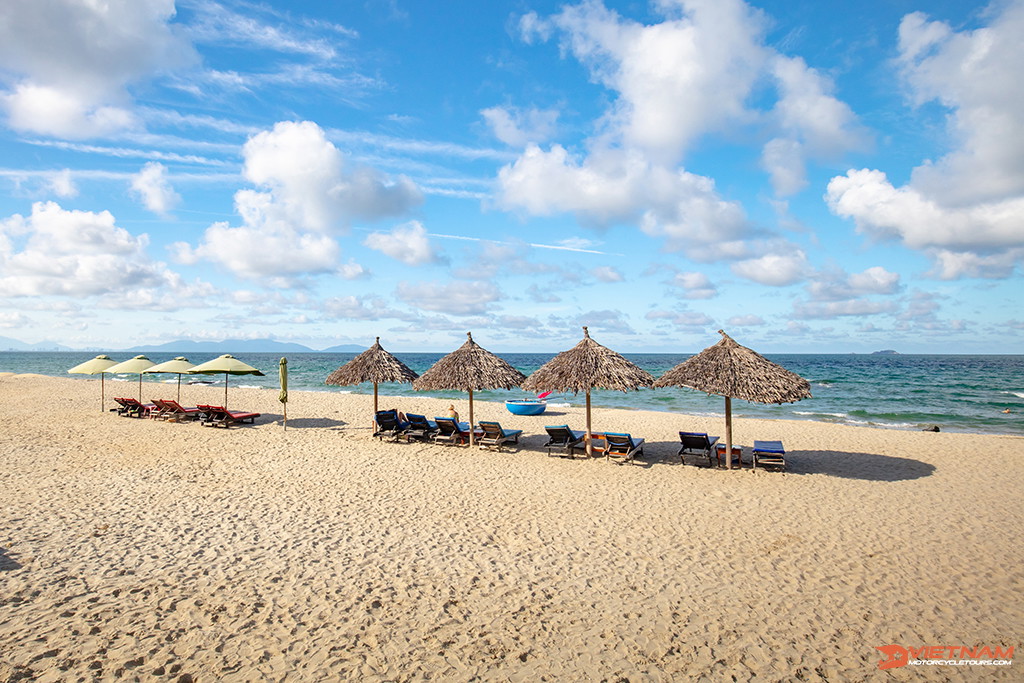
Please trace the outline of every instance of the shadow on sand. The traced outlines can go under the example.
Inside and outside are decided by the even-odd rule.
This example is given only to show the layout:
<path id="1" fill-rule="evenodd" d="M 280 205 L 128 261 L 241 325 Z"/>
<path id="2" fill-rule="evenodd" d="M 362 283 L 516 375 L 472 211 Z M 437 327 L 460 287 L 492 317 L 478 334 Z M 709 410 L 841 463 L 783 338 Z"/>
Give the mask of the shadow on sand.
<path id="1" fill-rule="evenodd" d="M 19 569 L 23 566 L 8 555 L 9 552 L 6 548 L 0 547 L 0 571 L 11 571 Z"/>
<path id="2" fill-rule="evenodd" d="M 789 451 L 787 455 L 787 473 L 796 475 L 819 474 L 841 478 L 871 481 L 908 481 L 930 476 L 936 469 L 934 465 L 909 458 L 875 454 L 832 451 Z M 623 465 L 647 468 L 660 465 L 680 467 L 679 444 L 667 442 L 644 443 L 644 456 L 628 464 L 616 459 L 611 461 Z M 545 435 L 531 435 L 521 439 L 521 449 L 547 453 L 544 445 L 548 439 Z M 709 467 L 707 457 L 687 454 L 685 466 Z M 750 449 L 745 447 L 743 471 L 750 471 Z M 582 455 L 577 451 L 576 458 L 581 459 Z M 723 476 L 728 473 L 722 469 Z"/>
<path id="3" fill-rule="evenodd" d="M 307 429 L 311 428 L 332 429 L 338 429 L 347 426 L 347 422 L 330 418 L 303 418 L 305 417 L 293 418 L 289 417 L 287 424 L 287 429 Z M 281 427 L 283 422 L 283 414 L 264 413 L 261 418 L 257 418 L 257 423 L 276 423 Z"/>

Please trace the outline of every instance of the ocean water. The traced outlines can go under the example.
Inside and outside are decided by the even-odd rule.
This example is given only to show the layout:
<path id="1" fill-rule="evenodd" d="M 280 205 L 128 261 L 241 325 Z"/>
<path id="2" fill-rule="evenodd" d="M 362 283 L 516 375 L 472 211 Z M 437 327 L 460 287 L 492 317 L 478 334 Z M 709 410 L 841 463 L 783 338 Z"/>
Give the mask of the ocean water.
<path id="1" fill-rule="evenodd" d="M 807 420 L 917 431 L 936 424 L 944 431 L 1024 435 L 1024 355 L 887 355 L 777 354 L 767 358 L 810 380 L 813 397 L 793 404 L 763 405 L 734 399 L 732 412 L 739 417 Z M 594 391 L 591 398 L 595 406 L 662 411 L 715 416 L 724 415 L 724 399 L 688 389 L 668 388 L 630 392 Z M 357 354 L 306 353 L 289 355 L 289 389 L 372 394 L 372 384 L 347 387 L 325 386 L 324 378 Z M 1 352 L 0 372 L 32 373 L 84 379 L 88 376 L 66 374 L 67 369 L 95 356 L 97 352 Z M 266 373 L 265 377 L 231 377 L 230 386 L 278 389 L 278 354 L 244 354 L 241 359 Z M 656 377 L 688 358 L 689 354 L 625 354 L 629 359 Z M 516 354 L 499 354 L 528 376 L 554 354 Z M 465 401 L 465 392 L 414 392 L 409 385 L 387 384 L 380 387 L 381 395 L 427 395 Z M 401 353 L 396 356 L 420 374 L 445 354 Z M 479 400 L 494 401 L 525 397 L 524 391 L 476 391 Z M 176 384 L 176 375 L 144 375 L 144 394 L 153 392 L 157 383 Z M 583 405 L 585 396 L 569 394 L 549 397 L 549 404 Z M 108 376 L 106 381 L 138 383 L 138 376 Z M 178 354 L 148 354 L 153 362 L 163 362 Z M 222 386 L 223 377 L 204 376 L 197 379 Z M 182 377 L 182 397 L 187 402 L 185 383 L 196 378 Z M 130 354 L 108 352 L 116 360 L 128 359 Z M 210 359 L 205 356 L 190 359 L 197 363 Z"/>

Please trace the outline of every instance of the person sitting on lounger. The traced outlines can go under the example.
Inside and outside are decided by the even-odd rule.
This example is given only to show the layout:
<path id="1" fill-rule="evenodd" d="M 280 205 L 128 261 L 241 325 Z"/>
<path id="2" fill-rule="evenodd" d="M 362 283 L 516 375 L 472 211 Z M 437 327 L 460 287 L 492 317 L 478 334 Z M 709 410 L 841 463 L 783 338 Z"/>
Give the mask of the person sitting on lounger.
<path id="1" fill-rule="evenodd" d="M 448 417 L 452 418 L 457 422 L 459 422 L 459 415 L 455 408 L 453 404 L 448 406 Z"/>

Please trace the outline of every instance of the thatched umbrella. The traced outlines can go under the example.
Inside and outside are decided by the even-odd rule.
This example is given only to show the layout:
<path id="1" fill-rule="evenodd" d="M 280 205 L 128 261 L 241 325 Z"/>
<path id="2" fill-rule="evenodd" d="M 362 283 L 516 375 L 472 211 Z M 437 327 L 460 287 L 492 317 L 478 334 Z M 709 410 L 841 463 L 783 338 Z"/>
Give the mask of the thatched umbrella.
<path id="1" fill-rule="evenodd" d="M 374 416 L 378 410 L 378 384 L 392 382 L 411 383 L 417 378 L 417 374 L 396 357 L 382 348 L 377 337 L 375 343 L 369 348 L 333 372 L 326 378 L 325 383 L 330 385 L 347 386 L 368 382 L 373 382 L 373 398 Z"/>
<path id="2" fill-rule="evenodd" d="M 715 344 L 666 372 L 655 383 L 654 387 L 682 386 L 725 397 L 726 427 L 726 464 L 731 470 L 732 456 L 732 430 L 731 399 L 736 398 L 766 404 L 778 404 L 797 401 L 812 397 L 808 380 L 768 360 L 754 351 L 737 343 L 723 331 L 719 331 L 723 338 Z"/>
<path id="3" fill-rule="evenodd" d="M 460 348 L 440 359 L 418 379 L 412 384 L 415 390 L 458 390 L 469 391 L 470 446 L 475 444 L 473 405 L 473 391 L 485 389 L 511 389 L 518 386 L 525 379 L 525 375 L 497 356 L 479 346 L 472 338 L 471 333 L 467 333 L 468 339 Z"/>
<path id="4" fill-rule="evenodd" d="M 590 338 L 588 328 L 583 326 L 584 339 L 572 348 L 559 354 L 537 370 L 523 383 L 522 388 L 527 391 L 586 392 L 586 447 L 588 456 L 592 456 L 591 389 L 611 389 L 625 392 L 651 386 L 654 380 L 652 376 L 622 356 Z"/>

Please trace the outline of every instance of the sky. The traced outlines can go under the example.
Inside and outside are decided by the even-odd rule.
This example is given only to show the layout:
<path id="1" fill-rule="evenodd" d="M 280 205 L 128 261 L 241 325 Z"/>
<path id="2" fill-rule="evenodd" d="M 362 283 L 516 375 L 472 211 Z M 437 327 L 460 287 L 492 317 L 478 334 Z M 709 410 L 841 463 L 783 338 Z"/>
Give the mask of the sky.
<path id="1" fill-rule="evenodd" d="M 450 351 L 467 333 L 491 351 L 556 352 L 576 344 L 586 324 L 596 340 L 620 352 L 695 352 L 718 341 L 717 329 L 762 352 L 1024 353 L 1021 262 L 1024 254 L 1024 1 L 868 0 L 851 5 L 806 0 L 474 1 L 5 0 L 0 15 L 0 335 L 28 342 L 55 341 L 74 348 L 118 348 L 171 341 L 272 338 L 319 348 L 380 340 L 391 351 Z"/>

